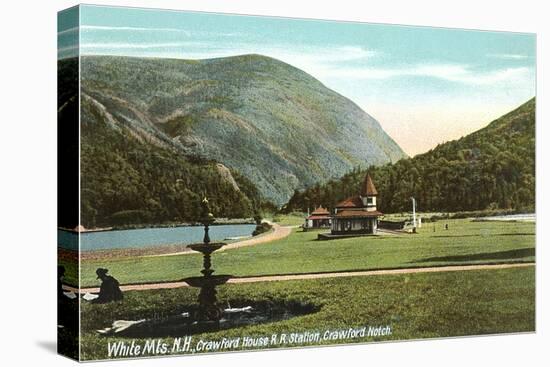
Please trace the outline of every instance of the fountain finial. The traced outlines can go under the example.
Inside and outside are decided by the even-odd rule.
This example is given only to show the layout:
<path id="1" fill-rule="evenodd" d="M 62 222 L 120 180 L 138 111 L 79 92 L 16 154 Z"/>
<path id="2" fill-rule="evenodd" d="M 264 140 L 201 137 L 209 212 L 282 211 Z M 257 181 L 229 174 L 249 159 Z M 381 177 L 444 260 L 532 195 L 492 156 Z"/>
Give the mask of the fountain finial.
<path id="1" fill-rule="evenodd" d="M 201 203 L 202 209 L 202 223 L 204 226 L 204 230 L 205 234 L 204 235 L 203 242 L 208 245 L 210 243 L 209 232 L 209 225 L 214 222 L 215 219 L 212 213 L 210 213 L 209 203 L 208 199 L 205 195 Z"/>

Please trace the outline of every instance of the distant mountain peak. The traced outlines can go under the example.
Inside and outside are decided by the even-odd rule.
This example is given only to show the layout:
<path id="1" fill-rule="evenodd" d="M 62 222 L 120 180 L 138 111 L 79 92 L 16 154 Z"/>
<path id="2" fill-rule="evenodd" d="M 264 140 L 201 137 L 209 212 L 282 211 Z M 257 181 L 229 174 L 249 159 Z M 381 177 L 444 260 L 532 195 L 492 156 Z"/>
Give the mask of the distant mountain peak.
<path id="1" fill-rule="evenodd" d="M 265 197 L 280 205 L 288 200 L 294 191 L 341 176 L 355 167 L 384 164 L 406 156 L 399 146 L 384 132 L 379 123 L 350 100 L 324 86 L 321 82 L 300 69 L 276 59 L 258 54 L 245 54 L 229 57 L 199 60 L 158 59 L 108 56 L 85 56 L 81 58 L 82 90 L 105 108 L 106 112 L 121 126 L 136 136 L 170 147 L 186 156 L 197 157 L 218 162 L 248 178 Z"/>

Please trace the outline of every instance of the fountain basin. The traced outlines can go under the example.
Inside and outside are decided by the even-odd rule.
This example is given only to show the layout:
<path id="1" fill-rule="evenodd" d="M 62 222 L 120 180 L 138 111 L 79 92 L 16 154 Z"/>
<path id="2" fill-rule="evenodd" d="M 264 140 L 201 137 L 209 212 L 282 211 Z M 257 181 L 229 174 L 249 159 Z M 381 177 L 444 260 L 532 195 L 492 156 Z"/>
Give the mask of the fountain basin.
<path id="1" fill-rule="evenodd" d="M 225 243 L 217 242 L 219 243 L 197 243 L 188 245 L 187 247 L 195 251 L 199 252 L 203 254 L 210 254 L 218 250 L 227 244 Z"/>
<path id="2" fill-rule="evenodd" d="M 199 311 L 199 305 L 190 305 L 182 308 L 182 313 L 175 315 L 135 321 L 115 320 L 112 326 L 98 331 L 101 335 L 134 338 L 153 338 L 176 337 L 236 328 L 245 326 L 282 321 L 311 314 L 319 311 L 322 307 L 310 303 L 292 300 L 249 301 L 245 300 L 226 301 L 227 307 L 222 310 L 222 318 L 218 321 L 203 321 L 194 319 L 193 315 Z"/>

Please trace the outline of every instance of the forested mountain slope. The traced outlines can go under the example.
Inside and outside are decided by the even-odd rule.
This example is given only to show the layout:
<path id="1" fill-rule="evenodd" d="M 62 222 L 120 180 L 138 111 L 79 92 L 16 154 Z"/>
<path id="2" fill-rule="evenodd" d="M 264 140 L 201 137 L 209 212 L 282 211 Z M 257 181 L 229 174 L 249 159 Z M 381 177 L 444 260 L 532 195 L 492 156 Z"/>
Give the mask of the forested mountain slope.
<path id="1" fill-rule="evenodd" d="M 442 144 L 426 153 L 407 159 L 403 159 L 395 163 L 368 169 L 380 194 L 379 207 L 383 212 L 392 212 L 409 211 L 411 206 L 410 197 L 416 197 L 419 211 L 458 211 L 491 209 L 534 209 L 535 203 L 535 112 L 536 102 L 534 98 L 518 108 L 492 122 L 484 128 L 457 140 Z M 365 174 L 365 170 L 354 170 L 340 179 L 332 181 L 325 185 L 316 185 L 304 191 L 295 192 L 284 210 L 305 210 L 308 206 L 321 205 L 330 207 L 343 198 L 357 194 Z"/>

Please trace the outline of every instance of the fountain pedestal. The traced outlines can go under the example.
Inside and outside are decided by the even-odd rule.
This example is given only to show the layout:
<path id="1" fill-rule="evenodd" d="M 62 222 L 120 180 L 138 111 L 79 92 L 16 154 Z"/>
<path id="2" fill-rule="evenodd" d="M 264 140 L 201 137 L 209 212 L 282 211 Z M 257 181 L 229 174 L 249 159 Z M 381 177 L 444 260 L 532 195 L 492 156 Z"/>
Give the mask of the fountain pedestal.
<path id="1" fill-rule="evenodd" d="M 204 213 L 202 222 L 205 227 L 205 233 L 203 243 L 198 243 L 187 246 L 192 250 L 203 254 L 203 268 L 201 272 L 204 276 L 189 277 L 183 280 L 192 287 L 200 288 L 200 292 L 198 298 L 198 308 L 193 316 L 195 320 L 203 322 L 218 322 L 222 317 L 223 313 L 223 309 L 217 305 L 216 287 L 225 283 L 233 276 L 229 275 L 213 275 L 214 271 L 211 267 L 211 254 L 226 245 L 225 243 L 210 243 L 209 233 L 209 226 L 214 220 L 212 214 L 209 213 L 208 200 L 205 198 L 202 203 Z"/>
<path id="2" fill-rule="evenodd" d="M 217 305 L 216 288 L 217 286 L 225 284 L 231 277 L 231 275 L 217 275 L 215 276 L 189 277 L 184 279 L 190 286 L 200 288 L 200 292 L 198 298 L 198 308 L 194 313 L 193 318 L 198 321 L 219 321 L 222 317 L 223 313 L 223 309 Z"/>

